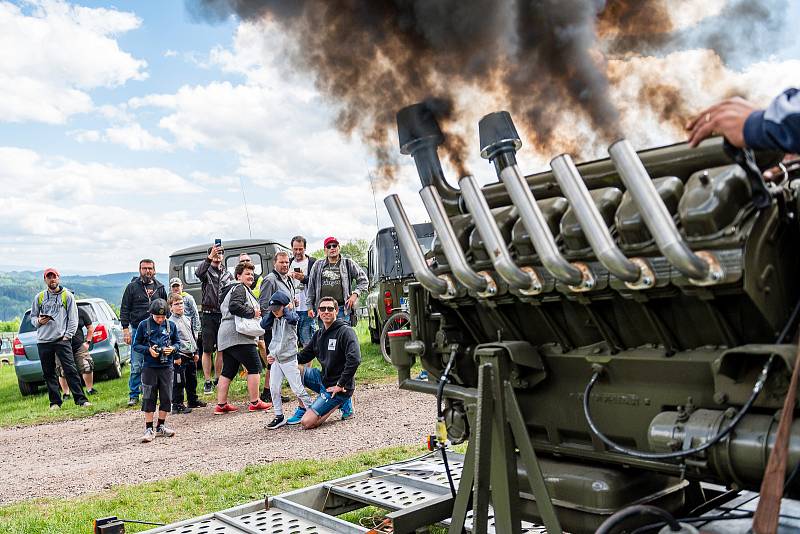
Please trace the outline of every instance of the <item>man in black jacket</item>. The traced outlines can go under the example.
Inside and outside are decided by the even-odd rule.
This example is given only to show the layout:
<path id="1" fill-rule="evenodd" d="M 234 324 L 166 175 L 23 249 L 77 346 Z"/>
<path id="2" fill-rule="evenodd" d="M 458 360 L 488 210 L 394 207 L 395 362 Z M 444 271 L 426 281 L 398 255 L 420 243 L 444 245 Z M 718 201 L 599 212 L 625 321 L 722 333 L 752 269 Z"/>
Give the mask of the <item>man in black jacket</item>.
<path id="1" fill-rule="evenodd" d="M 224 250 L 221 245 L 214 245 L 208 248 L 208 256 L 197 268 L 195 274 L 202 284 L 201 319 L 202 345 L 202 365 L 205 379 L 204 394 L 212 394 L 213 384 L 211 380 L 212 354 L 217 347 L 217 337 L 222 317 L 220 309 L 220 290 L 233 281 L 233 277 L 224 265 Z M 214 363 L 215 374 L 217 381 L 222 368 L 222 351 L 217 351 Z"/>
<path id="2" fill-rule="evenodd" d="M 136 329 L 140 323 L 149 317 L 149 308 L 152 301 L 159 298 L 166 300 L 167 293 L 162 283 L 155 278 L 156 271 L 154 261 L 149 259 L 142 259 L 139 264 L 140 277 L 132 279 L 126 288 L 123 295 L 120 310 L 120 318 L 123 329 L 124 342 L 130 345 L 135 336 Z M 128 406 L 133 406 L 138 402 L 141 389 L 141 370 L 145 355 L 131 349 L 131 371 L 129 381 L 129 397 Z"/>
<path id="3" fill-rule="evenodd" d="M 303 374 L 303 383 L 305 387 L 320 394 L 302 416 L 300 423 L 304 429 L 311 429 L 320 426 L 336 408 L 342 408 L 344 413 L 345 405 L 350 403 L 355 387 L 354 377 L 361 360 L 360 348 L 355 331 L 343 320 L 337 319 L 338 307 L 336 300 L 331 297 L 322 297 L 317 309 L 318 315 L 324 327 L 314 333 L 310 342 L 298 355 L 298 363 L 303 364 L 310 362 L 316 357 L 321 364 L 322 370 L 314 368 L 305 368 Z"/>

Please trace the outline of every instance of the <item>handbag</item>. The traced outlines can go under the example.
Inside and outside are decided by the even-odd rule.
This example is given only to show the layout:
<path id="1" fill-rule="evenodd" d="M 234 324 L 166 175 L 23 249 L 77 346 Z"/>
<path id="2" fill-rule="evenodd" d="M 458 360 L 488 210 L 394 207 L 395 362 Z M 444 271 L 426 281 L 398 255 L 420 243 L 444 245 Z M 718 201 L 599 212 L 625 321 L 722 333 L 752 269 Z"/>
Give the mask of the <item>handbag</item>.
<path id="1" fill-rule="evenodd" d="M 253 338 L 263 335 L 265 331 L 260 325 L 260 320 L 256 318 L 247 318 L 234 315 L 235 328 L 238 333 Z M 249 289 L 245 287 L 248 299 L 254 309 L 258 306 L 258 302 L 257 302 Z"/>

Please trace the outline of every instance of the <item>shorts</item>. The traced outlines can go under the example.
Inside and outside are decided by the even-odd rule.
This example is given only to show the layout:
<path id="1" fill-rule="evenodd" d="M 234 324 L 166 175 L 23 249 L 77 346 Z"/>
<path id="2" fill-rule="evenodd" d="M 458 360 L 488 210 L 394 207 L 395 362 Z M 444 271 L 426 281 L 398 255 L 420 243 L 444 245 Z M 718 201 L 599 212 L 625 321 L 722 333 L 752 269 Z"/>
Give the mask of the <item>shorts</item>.
<path id="1" fill-rule="evenodd" d="M 80 348 L 75 351 L 73 347 L 73 354 L 76 370 L 81 374 L 85 374 L 92 373 L 94 369 L 94 361 L 88 350 L 84 348 L 84 344 L 81 344 Z M 64 377 L 63 369 L 60 360 L 56 356 L 55 361 L 56 372 L 58 377 Z"/>
<path id="2" fill-rule="evenodd" d="M 204 353 L 213 353 L 217 348 L 217 338 L 222 316 L 221 313 L 215 312 L 202 312 L 201 317 L 202 345 Z"/>
<path id="3" fill-rule="evenodd" d="M 241 344 L 226 348 L 223 352 L 223 365 L 221 375 L 231 380 L 236 376 L 240 365 L 244 365 L 248 375 L 253 374 L 260 374 L 261 370 L 261 362 L 256 344 Z"/>
<path id="4" fill-rule="evenodd" d="M 156 411 L 157 399 L 160 411 L 171 411 L 171 399 L 173 379 L 173 369 L 171 365 L 167 367 L 142 367 L 141 375 L 142 393 L 142 411 L 147 413 Z"/>

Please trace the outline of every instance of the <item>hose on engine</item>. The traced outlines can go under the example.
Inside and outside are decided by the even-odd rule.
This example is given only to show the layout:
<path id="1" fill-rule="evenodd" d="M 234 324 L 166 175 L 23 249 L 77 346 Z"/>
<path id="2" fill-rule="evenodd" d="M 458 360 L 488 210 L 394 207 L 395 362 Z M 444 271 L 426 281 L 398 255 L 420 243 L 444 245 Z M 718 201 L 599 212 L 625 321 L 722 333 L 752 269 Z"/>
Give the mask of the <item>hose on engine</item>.
<path id="1" fill-rule="evenodd" d="M 458 346 L 456 345 L 452 347 L 449 359 L 443 372 L 440 377 L 436 395 L 437 407 L 437 426 L 443 427 L 445 425 L 443 403 L 443 398 L 444 388 L 449 380 L 449 375 L 455 360 Z M 451 471 L 449 465 L 446 452 L 446 430 L 444 439 L 439 439 L 442 458 L 448 482 L 453 498 L 456 498 L 456 491 Z"/>
<path id="2" fill-rule="evenodd" d="M 727 426 L 711 439 L 696 447 L 678 451 L 663 453 L 652 453 L 639 451 L 621 446 L 610 439 L 599 430 L 590 413 L 589 402 L 591 392 L 603 371 L 595 371 L 585 389 L 583 396 L 583 407 L 584 415 L 592 433 L 606 445 L 615 451 L 635 458 L 653 460 L 678 459 L 699 453 L 711 447 L 729 435 L 751 408 L 765 384 L 768 376 L 768 372 L 775 357 L 772 353 L 762 368 L 760 375 L 753 387 L 750 397 Z"/>

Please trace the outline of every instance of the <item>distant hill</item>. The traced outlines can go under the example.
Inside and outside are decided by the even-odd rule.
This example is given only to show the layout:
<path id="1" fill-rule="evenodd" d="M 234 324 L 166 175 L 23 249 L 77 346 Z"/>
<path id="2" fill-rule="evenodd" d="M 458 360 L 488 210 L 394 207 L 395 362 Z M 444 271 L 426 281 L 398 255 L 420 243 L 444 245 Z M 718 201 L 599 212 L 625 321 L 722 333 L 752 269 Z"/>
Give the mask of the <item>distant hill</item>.
<path id="1" fill-rule="evenodd" d="M 30 306 L 34 296 L 44 288 L 43 277 L 43 271 L 12 271 L 10 272 L 0 272 L 0 321 L 12 320 L 16 317 L 21 317 Z M 61 278 L 62 285 L 73 291 L 78 298 L 84 298 L 95 297 L 104 299 L 115 307 L 119 307 L 124 289 L 133 277 L 138 276 L 135 272 L 118 273 L 88 276 L 66 275 Z M 157 279 L 166 285 L 167 281 L 166 275 L 158 274 Z"/>

